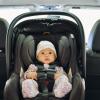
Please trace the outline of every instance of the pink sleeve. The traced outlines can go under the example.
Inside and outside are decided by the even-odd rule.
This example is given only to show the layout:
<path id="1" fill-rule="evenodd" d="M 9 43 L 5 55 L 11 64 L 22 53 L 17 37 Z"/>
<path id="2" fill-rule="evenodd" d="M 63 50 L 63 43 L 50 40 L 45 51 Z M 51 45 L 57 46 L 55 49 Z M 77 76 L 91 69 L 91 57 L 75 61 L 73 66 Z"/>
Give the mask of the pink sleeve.
<path id="1" fill-rule="evenodd" d="M 55 81 L 54 88 L 53 89 L 55 96 L 61 98 L 65 96 L 67 94 L 72 90 L 72 85 L 69 81 L 66 75 L 63 75 L 56 80 Z"/>

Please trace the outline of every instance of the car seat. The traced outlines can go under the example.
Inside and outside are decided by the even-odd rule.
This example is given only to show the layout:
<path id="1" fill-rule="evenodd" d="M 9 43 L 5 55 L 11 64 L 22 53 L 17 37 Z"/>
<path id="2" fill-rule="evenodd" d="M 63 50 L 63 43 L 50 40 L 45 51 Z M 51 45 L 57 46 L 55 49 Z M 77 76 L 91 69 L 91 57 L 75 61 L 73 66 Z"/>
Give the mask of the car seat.
<path id="1" fill-rule="evenodd" d="M 6 63 L 5 50 L 5 45 L 6 35 L 8 27 L 8 23 L 5 19 L 1 18 L 0 19 L 0 99 L 3 99 L 3 90 L 5 85 L 6 79 L 7 81 L 6 67 Z"/>
<path id="2" fill-rule="evenodd" d="M 94 100 L 96 98 L 100 99 L 100 68 L 99 70 L 100 66 L 99 68 L 100 62 L 100 55 L 99 57 L 100 53 L 100 44 L 99 46 L 100 40 L 100 20 L 97 20 L 93 26 L 91 32 L 89 36 L 89 39 L 87 45 L 88 49 L 86 54 L 87 56 L 87 60 L 86 67 L 87 65 L 87 70 L 86 77 L 87 75 L 86 82 L 86 99 L 88 100 L 92 99 L 90 100 Z"/>
<path id="3" fill-rule="evenodd" d="M 43 100 L 41 99 L 48 100 L 84 100 L 84 94 L 85 92 L 84 87 L 82 82 L 82 78 L 85 78 L 85 48 L 84 33 L 82 25 L 79 19 L 74 15 L 69 13 L 59 12 L 37 12 L 35 13 L 27 13 L 20 15 L 13 20 L 9 28 L 6 40 L 6 57 L 7 69 L 7 73 L 8 79 L 5 86 L 4 95 L 5 100 L 25 100 L 22 96 L 20 82 L 21 84 L 21 74 L 23 69 L 23 71 L 27 70 L 27 66 L 32 63 L 34 62 L 34 63 L 39 65 L 35 57 L 36 46 L 40 40 L 48 40 L 52 42 L 55 46 L 57 51 L 58 57 L 56 62 L 58 65 L 63 67 L 67 74 L 71 68 L 72 75 L 71 79 L 73 88 L 70 94 L 61 99 L 55 98 L 53 94 L 51 93 L 42 93 L 37 97 L 31 100 Z M 21 19 L 32 16 L 36 16 L 39 15 L 62 15 L 68 17 L 70 17 L 76 21 L 76 22 L 70 20 L 60 19 L 45 18 L 39 19 L 30 19 L 19 22 Z M 41 76 L 38 78 L 43 79 Z M 52 70 L 50 73 L 54 72 Z"/>

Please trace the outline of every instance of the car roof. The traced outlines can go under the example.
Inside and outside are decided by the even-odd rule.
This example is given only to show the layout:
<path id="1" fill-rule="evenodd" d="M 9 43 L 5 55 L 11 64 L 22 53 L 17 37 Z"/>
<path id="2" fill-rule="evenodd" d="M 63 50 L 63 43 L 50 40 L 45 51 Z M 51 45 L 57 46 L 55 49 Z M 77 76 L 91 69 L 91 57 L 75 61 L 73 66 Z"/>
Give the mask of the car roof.
<path id="1" fill-rule="evenodd" d="M 78 5 L 76 6 L 100 6 L 100 0 L 0 0 L 0 5 L 57 5 L 61 4 L 62 5 L 74 6 Z"/>

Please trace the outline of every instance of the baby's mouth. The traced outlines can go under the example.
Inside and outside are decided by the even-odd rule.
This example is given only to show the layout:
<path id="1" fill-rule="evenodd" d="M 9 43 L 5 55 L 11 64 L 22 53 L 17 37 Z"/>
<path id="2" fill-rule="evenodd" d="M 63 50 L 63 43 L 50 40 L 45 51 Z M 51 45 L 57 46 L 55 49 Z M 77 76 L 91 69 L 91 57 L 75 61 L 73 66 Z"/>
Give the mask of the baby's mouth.
<path id="1" fill-rule="evenodd" d="M 49 58 L 46 58 L 45 61 L 49 61 Z"/>

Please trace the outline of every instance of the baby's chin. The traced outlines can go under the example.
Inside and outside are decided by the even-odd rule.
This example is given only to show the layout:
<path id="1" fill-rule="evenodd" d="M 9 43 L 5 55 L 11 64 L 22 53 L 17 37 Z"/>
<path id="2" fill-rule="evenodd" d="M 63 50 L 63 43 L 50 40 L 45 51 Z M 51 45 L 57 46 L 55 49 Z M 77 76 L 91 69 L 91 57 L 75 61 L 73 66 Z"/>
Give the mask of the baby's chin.
<path id="1" fill-rule="evenodd" d="M 44 64 L 50 64 L 52 62 L 44 62 Z"/>
<path id="2" fill-rule="evenodd" d="M 50 64 L 54 62 L 52 59 L 52 61 L 50 60 L 41 60 L 40 62 L 44 64 Z"/>
<path id="3" fill-rule="evenodd" d="M 45 61 L 41 63 L 45 64 L 51 64 L 53 62 L 47 61 Z"/>

